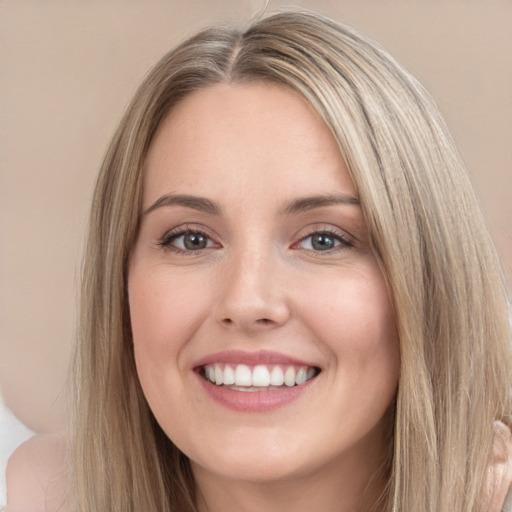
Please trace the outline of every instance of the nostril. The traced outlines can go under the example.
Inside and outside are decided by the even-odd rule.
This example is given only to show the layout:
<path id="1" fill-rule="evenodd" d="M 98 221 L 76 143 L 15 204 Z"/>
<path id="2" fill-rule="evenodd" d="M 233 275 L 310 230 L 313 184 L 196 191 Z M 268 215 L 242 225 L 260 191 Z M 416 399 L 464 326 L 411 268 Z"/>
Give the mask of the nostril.
<path id="1" fill-rule="evenodd" d="M 274 323 L 271 319 L 265 318 L 255 319 L 253 325 L 266 326 L 270 325 Z M 221 323 L 226 326 L 231 326 L 235 324 L 234 320 L 230 318 L 226 318 L 222 319 Z"/>

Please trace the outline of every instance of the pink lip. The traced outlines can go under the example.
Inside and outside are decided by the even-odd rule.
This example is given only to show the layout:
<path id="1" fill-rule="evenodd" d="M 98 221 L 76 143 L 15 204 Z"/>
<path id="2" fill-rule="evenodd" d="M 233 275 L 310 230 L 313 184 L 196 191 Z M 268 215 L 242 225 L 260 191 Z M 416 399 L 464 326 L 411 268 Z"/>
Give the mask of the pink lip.
<path id="1" fill-rule="evenodd" d="M 212 354 L 201 359 L 193 364 L 193 369 L 210 364 L 218 363 L 239 364 L 245 364 L 251 366 L 261 364 L 268 365 L 273 364 L 303 366 L 315 366 L 310 363 L 275 352 L 267 351 L 248 352 L 237 350 L 219 352 Z"/>
<path id="2" fill-rule="evenodd" d="M 298 386 L 287 387 L 266 391 L 257 391 L 253 392 L 239 391 L 223 386 L 218 386 L 207 381 L 199 373 L 195 373 L 205 391 L 214 401 L 227 408 L 239 412 L 269 412 L 289 404 L 302 396 L 316 379 L 316 377 Z"/>
<path id="3" fill-rule="evenodd" d="M 317 379 L 313 378 L 298 386 L 276 388 L 264 391 L 239 391 L 226 386 L 218 386 L 207 381 L 199 370 L 206 365 L 218 363 L 235 364 L 245 364 L 253 367 L 258 364 L 275 365 L 315 366 L 304 361 L 275 352 L 267 351 L 250 352 L 234 350 L 220 352 L 207 356 L 195 362 L 192 368 L 203 389 L 214 401 L 227 408 L 239 412 L 270 412 L 286 405 L 300 398 Z"/>

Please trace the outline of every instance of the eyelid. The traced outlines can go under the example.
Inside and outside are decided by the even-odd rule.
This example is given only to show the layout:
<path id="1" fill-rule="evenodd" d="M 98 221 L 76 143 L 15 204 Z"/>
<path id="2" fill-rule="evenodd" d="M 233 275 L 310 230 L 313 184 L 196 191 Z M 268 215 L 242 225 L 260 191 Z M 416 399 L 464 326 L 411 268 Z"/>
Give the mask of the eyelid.
<path id="1" fill-rule="evenodd" d="M 180 253 L 190 255 L 214 248 L 215 247 L 207 247 L 195 250 L 183 249 L 172 245 L 172 241 L 188 234 L 198 234 L 205 237 L 217 247 L 221 246 L 209 232 L 210 231 L 202 226 L 191 225 L 187 223 L 179 225 L 165 232 L 165 234 L 157 241 L 157 245 L 162 248 L 176 253 Z"/>
<path id="2" fill-rule="evenodd" d="M 331 236 L 337 239 L 341 243 L 335 247 L 322 251 L 311 249 L 303 249 L 309 252 L 322 253 L 327 254 L 352 248 L 355 246 L 356 239 L 346 231 L 331 225 L 320 224 L 316 224 L 300 231 L 297 236 L 299 240 L 292 245 L 292 249 L 300 249 L 300 244 L 305 240 L 317 234 L 323 234 Z"/>
<path id="3" fill-rule="evenodd" d="M 188 255 L 199 254 L 203 251 L 214 248 L 219 248 L 223 246 L 217 241 L 218 237 L 211 233 L 211 230 L 201 225 L 197 225 L 185 223 L 174 227 L 166 232 L 157 242 L 158 247 L 177 253 L 183 253 Z M 317 234 L 323 234 L 335 238 L 339 243 L 330 249 L 320 250 L 302 248 L 304 251 L 327 254 L 352 248 L 356 245 L 357 239 L 345 230 L 333 225 L 316 223 L 305 227 L 298 231 L 294 238 L 296 241 L 289 247 L 292 249 L 301 249 L 300 245 L 307 239 Z M 195 249 L 189 249 L 173 246 L 172 242 L 178 238 L 188 234 L 198 234 L 204 236 L 212 245 L 203 248 Z"/>

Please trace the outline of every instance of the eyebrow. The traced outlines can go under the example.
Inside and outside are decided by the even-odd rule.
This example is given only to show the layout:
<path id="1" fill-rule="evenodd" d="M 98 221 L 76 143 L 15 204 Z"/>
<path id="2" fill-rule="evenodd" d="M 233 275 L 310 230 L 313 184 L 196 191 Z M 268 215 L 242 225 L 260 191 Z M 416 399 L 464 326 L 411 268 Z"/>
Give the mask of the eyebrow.
<path id="1" fill-rule="evenodd" d="M 349 195 L 340 194 L 332 195 L 322 195 L 308 196 L 295 199 L 280 210 L 280 214 L 287 215 L 298 213 L 322 207 L 336 205 L 340 204 L 345 205 L 359 206 L 360 202 L 357 198 Z M 149 207 L 144 211 L 143 215 L 147 215 L 158 208 L 172 206 L 180 206 L 204 212 L 213 215 L 220 215 L 221 211 L 220 207 L 212 201 L 203 197 L 181 194 L 165 194 L 159 198 Z"/>
<path id="2" fill-rule="evenodd" d="M 159 198 L 148 208 L 144 211 L 143 215 L 146 215 L 159 208 L 169 206 L 182 206 L 214 215 L 219 215 L 221 211 L 219 207 L 215 203 L 208 199 L 201 197 L 182 194 L 165 194 Z"/>
<path id="3" fill-rule="evenodd" d="M 286 215 L 291 214 L 298 213 L 322 207 L 336 205 L 340 204 L 344 205 L 359 206 L 360 204 L 359 200 L 355 197 L 343 194 L 336 194 L 332 195 L 328 194 L 326 195 L 321 195 L 309 196 L 296 199 L 291 202 L 282 209 L 281 213 Z"/>

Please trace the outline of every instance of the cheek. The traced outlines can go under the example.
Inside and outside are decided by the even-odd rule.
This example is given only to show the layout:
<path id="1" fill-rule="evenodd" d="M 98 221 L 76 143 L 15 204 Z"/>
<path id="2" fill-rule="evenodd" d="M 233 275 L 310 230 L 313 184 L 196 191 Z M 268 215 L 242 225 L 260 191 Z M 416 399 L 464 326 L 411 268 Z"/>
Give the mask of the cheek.
<path id="1" fill-rule="evenodd" d="M 183 375 L 188 370 L 184 353 L 188 341 L 193 334 L 199 316 L 197 294 L 194 287 L 186 286 L 182 287 L 177 279 L 170 279 L 161 268 L 149 269 L 145 266 L 138 267 L 131 265 L 128 283 L 129 304 L 136 366 L 139 380 L 151 410 L 162 427 L 177 424 L 172 411 L 181 410 L 180 397 L 184 395 Z"/>
<path id="2" fill-rule="evenodd" d="M 153 357 L 157 359 L 157 363 L 163 364 L 165 360 L 176 355 L 201 323 L 204 297 L 204 288 L 200 294 L 199 287 L 194 286 L 185 279 L 181 280 L 170 276 L 158 269 L 153 272 L 140 270 L 136 267 L 131 269 L 129 279 L 129 301 L 131 322 L 135 351 L 141 356 Z"/>
<path id="3" fill-rule="evenodd" d="M 349 272 L 318 282 L 314 285 L 304 286 L 303 305 L 304 316 L 311 330 L 315 332 L 321 342 L 331 351 L 332 359 L 345 372 L 349 372 L 354 380 L 368 380 L 367 387 L 372 388 L 372 382 L 380 381 L 378 385 L 387 384 L 392 387 L 396 386 L 400 366 L 399 344 L 394 313 L 384 281 L 375 263 L 375 268 L 366 269 L 364 273 Z"/>
<path id="4" fill-rule="evenodd" d="M 336 286 L 331 285 L 329 293 L 324 293 L 321 300 L 311 300 L 308 308 L 310 325 L 315 329 L 321 342 L 330 350 L 330 359 L 333 371 L 326 372 L 332 389 L 331 406 L 335 416 L 345 418 L 345 424 L 338 427 L 333 436 L 342 439 L 350 432 L 361 435 L 379 425 L 387 432 L 388 410 L 396 393 L 400 369 L 400 352 L 394 312 L 383 280 L 379 272 L 373 272 L 363 277 L 355 275 L 353 279 L 345 279 Z"/>

